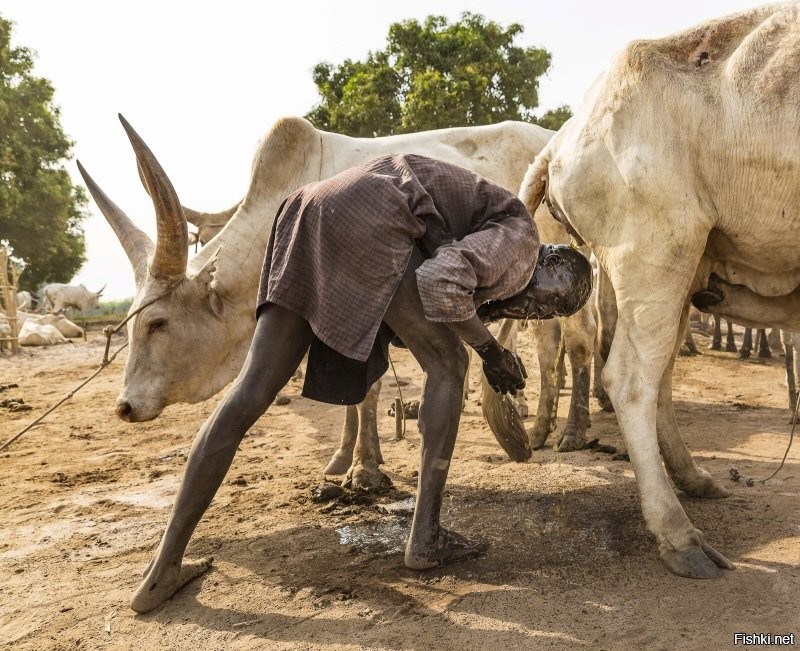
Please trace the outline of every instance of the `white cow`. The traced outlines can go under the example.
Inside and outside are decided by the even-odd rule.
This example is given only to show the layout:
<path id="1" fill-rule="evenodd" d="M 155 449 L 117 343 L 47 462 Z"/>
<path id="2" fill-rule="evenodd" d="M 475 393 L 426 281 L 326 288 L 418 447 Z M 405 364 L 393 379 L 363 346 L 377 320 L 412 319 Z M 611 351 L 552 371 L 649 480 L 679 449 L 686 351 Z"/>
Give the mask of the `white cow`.
<path id="1" fill-rule="evenodd" d="M 282 118 L 263 138 L 254 157 L 250 187 L 234 216 L 206 248 L 188 262 L 186 217 L 166 176 L 146 180 L 158 215 L 158 238 L 155 246 L 81 169 L 88 188 L 121 241 L 134 269 L 138 290 L 131 310 L 159 298 L 128 323 L 130 350 L 123 387 L 117 401 L 117 415 L 131 422 L 156 418 L 166 405 L 177 402 L 197 402 L 211 397 L 236 376 L 244 360 L 255 324 L 254 303 L 265 249 L 274 215 L 284 197 L 308 182 L 323 179 L 386 152 L 423 154 L 467 167 L 509 189 L 518 189 L 532 152 L 539 151 L 554 133 L 535 125 L 510 121 L 490 126 L 448 129 L 372 139 L 352 138 L 318 130 L 301 118 Z M 374 419 L 376 392 L 372 391 L 366 401 L 373 405 L 371 413 L 347 417 L 343 438 L 355 441 L 355 427 L 360 425 L 364 446 L 356 449 L 356 464 L 350 469 L 356 484 L 361 476 L 367 485 L 373 483 L 380 457 Z M 126 125 L 135 147 L 147 149 Z M 201 356 L 195 355 L 200 346 L 206 352 Z"/>
<path id="2" fill-rule="evenodd" d="M 28 310 L 32 308 L 32 297 L 31 293 L 25 290 L 17 291 L 17 308 L 20 310 Z"/>
<path id="3" fill-rule="evenodd" d="M 97 292 L 91 292 L 82 284 L 76 286 L 57 283 L 45 285 L 42 293 L 45 309 L 50 312 L 59 312 L 68 307 L 72 307 L 79 311 L 85 311 L 93 308 L 98 305 L 99 298 L 103 291 L 105 286 Z"/>
<path id="4" fill-rule="evenodd" d="M 771 324 L 800 330 L 800 253 L 795 240 L 800 224 L 800 6 L 792 3 L 763 7 L 713 21 L 663 39 L 631 42 L 589 91 L 580 109 L 537 157 L 526 176 L 522 193 L 531 208 L 546 197 L 555 215 L 590 245 L 610 280 L 616 300 L 616 324 L 602 379 L 618 417 L 639 485 L 644 516 L 666 566 L 682 576 L 713 578 L 732 566 L 689 521 L 668 480 L 695 497 L 720 497 L 726 494 L 692 459 L 679 433 L 673 412 L 671 381 L 674 356 L 682 340 L 691 296 L 700 309 L 714 311 L 739 323 L 759 327 Z"/>
<path id="5" fill-rule="evenodd" d="M 71 338 L 80 338 L 84 336 L 83 329 L 62 315 L 50 313 L 43 315 L 34 314 L 21 311 L 17 311 L 17 322 L 19 329 L 28 321 L 41 325 L 53 325 L 64 337 Z"/>
<path id="6" fill-rule="evenodd" d="M 18 338 L 20 345 L 25 346 L 41 346 L 68 343 L 68 341 L 54 325 L 37 323 L 35 319 L 29 319 L 24 322 L 20 328 Z"/>

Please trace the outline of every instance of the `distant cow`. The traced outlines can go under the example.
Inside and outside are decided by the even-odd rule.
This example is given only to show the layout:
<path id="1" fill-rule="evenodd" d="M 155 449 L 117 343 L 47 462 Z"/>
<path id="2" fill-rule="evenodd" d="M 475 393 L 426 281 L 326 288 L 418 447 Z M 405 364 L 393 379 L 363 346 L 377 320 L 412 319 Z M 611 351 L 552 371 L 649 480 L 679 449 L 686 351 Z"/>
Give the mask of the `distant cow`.
<path id="1" fill-rule="evenodd" d="M 83 329 L 62 315 L 58 314 L 51 314 L 39 315 L 21 311 L 18 311 L 16 316 L 19 329 L 28 321 L 41 325 L 53 325 L 65 338 L 80 338 L 84 336 Z"/>
<path id="2" fill-rule="evenodd" d="M 32 309 L 33 299 L 31 293 L 27 291 L 23 290 L 17 292 L 17 308 L 21 310 L 28 310 Z"/>
<path id="3" fill-rule="evenodd" d="M 54 325 L 40 324 L 33 319 L 27 319 L 19 331 L 18 339 L 21 346 L 37 346 L 67 343 L 69 342 Z"/>
<path id="4" fill-rule="evenodd" d="M 67 307 L 71 307 L 80 311 L 84 311 L 96 307 L 100 296 L 105 286 L 97 292 L 91 292 L 83 284 L 76 286 L 55 283 L 45 286 L 42 294 L 45 308 L 48 312 L 59 312 Z"/>

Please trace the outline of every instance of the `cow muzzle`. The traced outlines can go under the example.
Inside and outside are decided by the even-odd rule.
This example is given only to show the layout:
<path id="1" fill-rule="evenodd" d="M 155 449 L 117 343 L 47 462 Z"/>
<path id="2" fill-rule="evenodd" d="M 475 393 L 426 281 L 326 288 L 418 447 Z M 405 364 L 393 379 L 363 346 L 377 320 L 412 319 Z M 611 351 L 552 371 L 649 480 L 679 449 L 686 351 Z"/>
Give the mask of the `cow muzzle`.
<path id="1" fill-rule="evenodd" d="M 163 405 L 137 405 L 123 398 L 119 398 L 116 403 L 115 414 L 123 421 L 131 423 L 148 421 L 154 419 L 160 414 L 163 409 Z"/>

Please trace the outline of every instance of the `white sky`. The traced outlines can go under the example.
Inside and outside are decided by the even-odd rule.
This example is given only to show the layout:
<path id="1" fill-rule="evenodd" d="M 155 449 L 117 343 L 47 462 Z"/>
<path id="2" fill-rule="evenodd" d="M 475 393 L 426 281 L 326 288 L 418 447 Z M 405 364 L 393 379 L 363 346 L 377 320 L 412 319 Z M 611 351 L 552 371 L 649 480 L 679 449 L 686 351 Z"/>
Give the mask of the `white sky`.
<path id="1" fill-rule="evenodd" d="M 52 80 L 65 131 L 75 142 L 74 153 L 112 199 L 142 228 L 154 236 L 153 208 L 137 177 L 133 153 L 116 115 L 120 111 L 149 144 L 171 178 L 184 205 L 209 212 L 231 206 L 245 194 L 252 156 L 258 139 L 280 115 L 304 115 L 318 99 L 310 71 L 320 60 L 337 63 L 383 47 L 390 23 L 440 13 L 454 20 L 464 10 L 480 13 L 504 25 L 517 21 L 526 28 L 516 44 L 543 46 L 554 55 L 550 73 L 541 83 L 541 111 L 568 102 L 574 109 L 595 77 L 604 69 L 612 55 L 632 39 L 662 36 L 705 20 L 762 4 L 749 0 L 671 0 L 667 2 L 567 0 L 407 0 L 392 2 L 343 0 L 331 1 L 193 0 L 139 0 L 127 3 L 95 0 L 0 0 L 0 15 L 15 22 L 12 44 L 37 51 L 34 73 Z M 133 276 L 126 255 L 101 214 L 90 199 L 91 217 L 84 222 L 89 259 L 74 280 L 94 290 L 107 283 L 104 298 L 123 298 L 134 294 Z M 82 183 L 73 159 L 67 166 L 76 183 Z"/>

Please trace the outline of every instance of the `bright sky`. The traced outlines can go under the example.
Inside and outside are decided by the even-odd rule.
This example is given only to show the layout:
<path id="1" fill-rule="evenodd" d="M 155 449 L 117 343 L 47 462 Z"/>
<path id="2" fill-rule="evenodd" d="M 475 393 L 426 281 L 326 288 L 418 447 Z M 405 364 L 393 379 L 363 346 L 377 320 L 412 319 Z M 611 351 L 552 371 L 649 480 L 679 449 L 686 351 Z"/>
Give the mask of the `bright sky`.
<path id="1" fill-rule="evenodd" d="M 320 60 L 337 63 L 383 47 L 390 23 L 439 13 L 455 20 L 462 11 L 478 12 L 504 25 L 517 21 L 526 28 L 517 44 L 543 46 L 554 55 L 550 75 L 541 82 L 541 110 L 569 103 L 574 109 L 593 80 L 606 66 L 612 55 L 632 39 L 659 37 L 703 21 L 762 3 L 749 0 L 672 0 L 667 2 L 572 0 L 404 0 L 400 2 L 302 0 L 293 2 L 269 2 L 254 0 L 141 0 L 125 3 L 94 0 L 2 0 L 0 15 L 14 21 L 13 43 L 36 50 L 35 73 L 53 81 L 65 131 L 75 142 L 74 153 L 104 190 L 142 228 L 154 236 L 154 212 L 137 176 L 133 153 L 116 115 L 122 113 L 151 147 L 169 175 L 184 205 L 209 212 L 229 207 L 242 198 L 246 190 L 251 161 L 258 139 L 280 115 L 304 115 L 318 99 L 310 71 Z M 91 199 L 91 217 L 84 222 L 89 259 L 74 280 L 94 290 L 107 283 L 104 297 L 111 299 L 134 295 L 133 273 L 120 244 Z M 82 183 L 73 159 L 67 166 L 76 183 Z"/>

